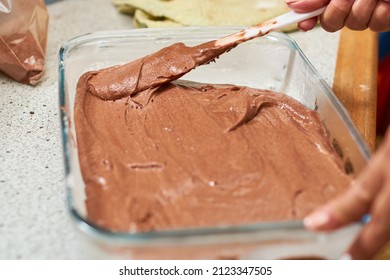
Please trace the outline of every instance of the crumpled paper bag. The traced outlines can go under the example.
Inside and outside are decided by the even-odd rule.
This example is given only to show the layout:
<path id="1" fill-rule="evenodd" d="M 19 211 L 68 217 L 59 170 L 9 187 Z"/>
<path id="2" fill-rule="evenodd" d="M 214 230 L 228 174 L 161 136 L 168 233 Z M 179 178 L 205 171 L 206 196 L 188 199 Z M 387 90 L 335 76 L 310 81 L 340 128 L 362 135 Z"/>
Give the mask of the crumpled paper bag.
<path id="1" fill-rule="evenodd" d="M 0 0 L 0 71 L 19 82 L 32 85 L 36 84 L 43 75 L 45 62 L 45 53 L 48 29 L 48 12 L 45 4 L 43 0 Z"/>
<path id="2" fill-rule="evenodd" d="M 135 27 L 150 27 L 154 28 L 163 27 L 192 26 L 213 26 L 217 25 L 224 26 L 250 26 L 258 24 L 288 11 L 289 10 L 284 0 L 111 0 L 120 12 L 132 15 Z M 296 25 L 292 25 L 282 31 L 290 31 L 296 29 Z"/>

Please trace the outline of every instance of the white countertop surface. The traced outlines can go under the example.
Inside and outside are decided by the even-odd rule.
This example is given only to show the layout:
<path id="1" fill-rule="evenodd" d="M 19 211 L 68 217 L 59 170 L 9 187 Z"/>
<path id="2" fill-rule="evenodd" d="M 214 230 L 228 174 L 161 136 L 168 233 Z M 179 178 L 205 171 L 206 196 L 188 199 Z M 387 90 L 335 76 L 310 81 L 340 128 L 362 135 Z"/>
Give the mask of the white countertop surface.
<path id="1" fill-rule="evenodd" d="M 47 50 L 46 55 L 46 72 L 42 81 L 35 87 L 19 84 L 0 74 L 0 259 L 84 259 L 89 257 L 85 253 L 67 212 L 66 203 L 58 98 L 58 52 L 62 44 L 72 38 L 86 33 L 105 30 L 132 29 L 131 17 L 119 14 L 109 0 L 65 0 L 48 6 L 50 18 Z M 314 31 L 290 33 L 314 66 L 330 85 L 332 85 L 338 47 L 339 33 L 327 33 L 317 27 Z"/>

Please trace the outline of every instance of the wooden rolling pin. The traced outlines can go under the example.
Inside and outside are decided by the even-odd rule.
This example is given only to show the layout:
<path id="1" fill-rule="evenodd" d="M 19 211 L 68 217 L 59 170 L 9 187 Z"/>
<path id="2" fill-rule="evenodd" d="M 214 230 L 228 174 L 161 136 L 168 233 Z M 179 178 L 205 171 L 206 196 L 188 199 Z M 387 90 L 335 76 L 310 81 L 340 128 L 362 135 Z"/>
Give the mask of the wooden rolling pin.
<path id="1" fill-rule="evenodd" d="M 341 32 L 333 86 L 334 91 L 349 113 L 358 130 L 373 152 L 375 148 L 376 136 L 377 77 L 378 65 L 378 34 L 369 30 L 361 31 L 354 31 L 344 28 Z"/>

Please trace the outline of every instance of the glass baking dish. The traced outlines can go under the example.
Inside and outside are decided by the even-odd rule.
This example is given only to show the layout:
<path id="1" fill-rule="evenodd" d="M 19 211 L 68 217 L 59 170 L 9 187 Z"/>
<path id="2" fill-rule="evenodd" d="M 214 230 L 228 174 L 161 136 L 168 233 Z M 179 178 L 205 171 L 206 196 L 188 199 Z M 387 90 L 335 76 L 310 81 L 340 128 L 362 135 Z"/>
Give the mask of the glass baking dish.
<path id="1" fill-rule="evenodd" d="M 82 237 L 91 257 L 98 258 L 165 259 L 279 259 L 304 258 L 338 259 L 353 239 L 361 226 L 361 222 L 331 233 L 316 233 L 305 230 L 302 221 L 284 221 L 266 222 L 248 225 L 216 227 L 183 230 L 161 231 L 146 233 L 118 233 L 96 226 L 89 221 L 86 215 L 84 185 L 79 166 L 77 150 L 77 141 L 73 123 L 73 111 L 77 80 L 85 72 L 131 61 L 179 41 L 193 46 L 238 31 L 241 27 L 189 27 L 170 29 L 144 29 L 125 31 L 102 32 L 84 35 L 73 39 L 63 45 L 59 53 L 59 89 L 68 210 L 75 226 Z M 329 87 L 316 71 L 297 45 L 288 35 L 275 32 L 268 35 L 245 43 L 223 55 L 214 63 L 201 66 L 184 76 L 183 79 L 204 83 L 225 84 L 233 84 L 282 92 L 293 97 L 311 109 L 317 110 L 328 131 L 333 146 L 344 162 L 345 171 L 353 176 L 363 168 L 369 157 L 369 151 L 346 112 Z"/>

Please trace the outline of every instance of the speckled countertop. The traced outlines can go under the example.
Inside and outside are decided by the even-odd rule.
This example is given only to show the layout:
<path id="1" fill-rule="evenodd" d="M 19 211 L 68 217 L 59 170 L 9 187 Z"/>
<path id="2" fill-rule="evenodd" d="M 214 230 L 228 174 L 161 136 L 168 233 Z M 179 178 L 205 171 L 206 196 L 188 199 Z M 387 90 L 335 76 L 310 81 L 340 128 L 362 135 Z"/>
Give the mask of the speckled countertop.
<path id="1" fill-rule="evenodd" d="M 81 259 L 88 258 L 74 229 L 68 215 L 66 206 L 63 162 L 60 129 L 58 91 L 58 52 L 62 44 L 73 37 L 94 31 L 128 29 L 132 28 L 131 18 L 117 13 L 110 0 L 65 0 L 48 6 L 50 19 L 47 50 L 46 73 L 41 83 L 34 87 L 19 84 L 0 74 L 0 259 Z M 296 32 L 291 34 L 313 65 L 331 86 L 332 84 L 337 53 L 339 33 L 327 33 L 318 28 L 310 32 Z"/>

